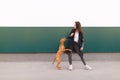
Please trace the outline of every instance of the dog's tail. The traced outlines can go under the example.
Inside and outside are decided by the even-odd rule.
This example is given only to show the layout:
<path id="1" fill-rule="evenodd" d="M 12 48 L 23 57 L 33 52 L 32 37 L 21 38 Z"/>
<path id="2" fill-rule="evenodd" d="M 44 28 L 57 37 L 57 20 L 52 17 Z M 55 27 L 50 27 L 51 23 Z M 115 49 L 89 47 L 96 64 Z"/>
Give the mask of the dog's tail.
<path id="1" fill-rule="evenodd" d="M 54 63 L 56 59 L 56 57 L 54 57 L 52 64 L 54 64 Z"/>

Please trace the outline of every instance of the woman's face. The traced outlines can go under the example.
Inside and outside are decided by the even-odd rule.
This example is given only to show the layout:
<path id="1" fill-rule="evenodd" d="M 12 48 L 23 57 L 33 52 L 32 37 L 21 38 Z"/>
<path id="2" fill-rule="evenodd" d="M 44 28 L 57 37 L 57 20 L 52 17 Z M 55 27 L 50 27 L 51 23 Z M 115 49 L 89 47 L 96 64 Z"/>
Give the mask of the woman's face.
<path id="1" fill-rule="evenodd" d="M 74 29 L 76 29 L 76 24 L 74 24 Z"/>

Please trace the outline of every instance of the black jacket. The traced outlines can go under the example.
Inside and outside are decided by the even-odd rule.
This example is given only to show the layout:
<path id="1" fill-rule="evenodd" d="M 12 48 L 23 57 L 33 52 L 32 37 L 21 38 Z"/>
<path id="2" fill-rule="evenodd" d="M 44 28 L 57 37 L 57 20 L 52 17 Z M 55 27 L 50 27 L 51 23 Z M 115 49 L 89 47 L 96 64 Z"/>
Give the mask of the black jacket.
<path id="1" fill-rule="evenodd" d="M 67 49 L 72 49 L 73 50 L 74 37 L 74 34 L 71 38 L 70 34 L 73 33 L 75 34 L 75 29 L 72 29 L 67 38 L 68 38 L 68 43 L 67 41 L 66 49 L 69 48 Z M 80 33 L 79 32 L 79 37 L 78 44 L 79 48 L 84 47 L 84 38 L 82 34 Z"/>

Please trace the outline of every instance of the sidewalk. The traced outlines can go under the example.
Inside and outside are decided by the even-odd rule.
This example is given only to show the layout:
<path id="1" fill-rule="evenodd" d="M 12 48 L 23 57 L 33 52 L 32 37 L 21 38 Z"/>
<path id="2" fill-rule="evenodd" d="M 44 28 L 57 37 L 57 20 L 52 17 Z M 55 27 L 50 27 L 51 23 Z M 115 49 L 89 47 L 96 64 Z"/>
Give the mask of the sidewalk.
<path id="1" fill-rule="evenodd" d="M 63 70 L 56 70 L 55 66 L 56 64 L 57 63 L 53 64 L 52 63 L 51 61 L 54 56 L 54 54 L 36 54 L 32 53 L 34 54 L 0 54 L 0 80 L 120 80 L 120 57 L 119 59 L 120 55 L 119 53 L 99 53 L 90 54 L 92 53 L 86 54 L 85 53 L 85 57 L 88 64 L 89 65 L 94 69 L 90 71 L 89 70 L 85 70 L 83 65 L 79 58 L 76 54 L 74 55 L 73 56 L 73 70 L 71 71 L 68 70 L 68 63 L 67 58 L 66 60 L 67 55 L 63 55 L 62 58 L 63 62 L 61 63 L 62 69 Z M 47 59 L 48 58 L 50 59 Z"/>
<path id="2" fill-rule="evenodd" d="M 53 59 L 56 53 L 0 53 L 0 61 L 5 62 L 27 62 L 25 61 L 32 62 L 30 61 L 34 62 L 45 61 L 50 61 L 50 63 Z M 86 61 L 120 61 L 120 53 L 85 53 L 84 56 Z M 73 61 L 79 61 L 80 59 L 80 57 L 75 53 L 71 54 L 74 55 L 72 57 Z M 61 60 L 64 61 L 68 61 L 68 57 L 67 54 L 63 54 L 61 57 Z"/>

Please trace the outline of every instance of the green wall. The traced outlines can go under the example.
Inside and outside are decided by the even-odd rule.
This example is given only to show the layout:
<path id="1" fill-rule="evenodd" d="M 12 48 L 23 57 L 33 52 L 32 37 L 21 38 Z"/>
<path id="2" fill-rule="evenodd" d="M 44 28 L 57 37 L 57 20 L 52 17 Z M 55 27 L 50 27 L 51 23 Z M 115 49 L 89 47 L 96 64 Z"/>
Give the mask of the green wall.
<path id="1" fill-rule="evenodd" d="M 84 27 L 85 39 L 85 51 L 88 52 L 120 52 L 120 27 L 95 27 L 87 28 L 89 27 L 85 28 Z"/>
<path id="2" fill-rule="evenodd" d="M 59 42 L 60 38 L 65 37 L 67 36 L 72 28 L 73 27 L 0 27 L 0 53 L 9 53 L 13 52 L 17 53 L 26 52 L 41 52 L 41 53 L 45 52 L 49 53 L 58 51 L 57 50 L 59 45 Z M 84 52 L 116 52 L 120 52 L 120 47 L 119 43 L 120 39 L 119 35 L 120 33 L 120 28 L 118 27 L 83 27 L 85 41 L 85 45 Z"/>

